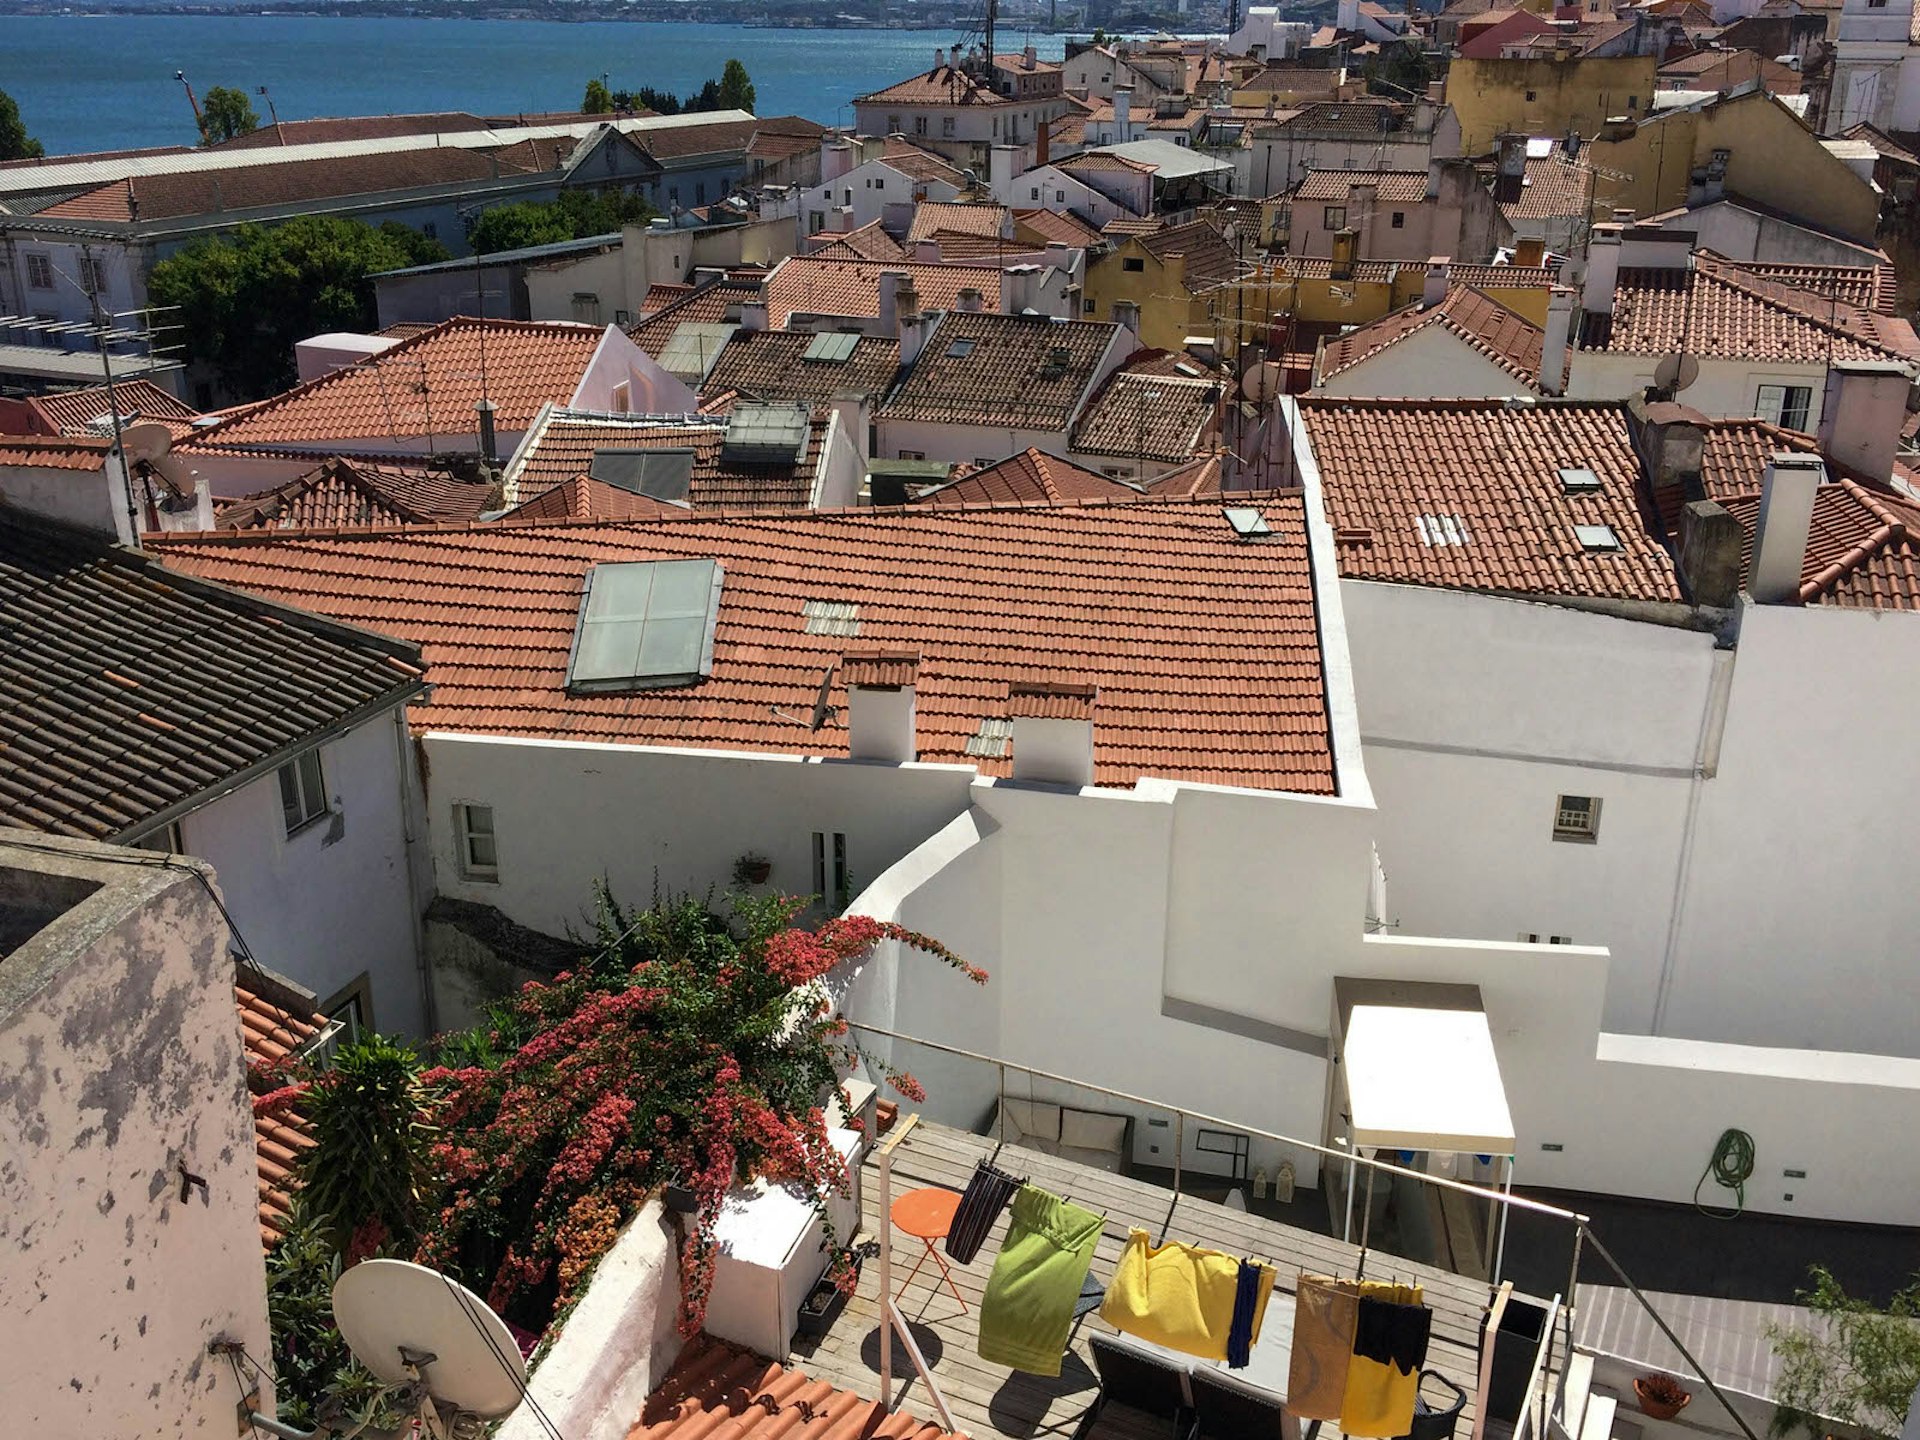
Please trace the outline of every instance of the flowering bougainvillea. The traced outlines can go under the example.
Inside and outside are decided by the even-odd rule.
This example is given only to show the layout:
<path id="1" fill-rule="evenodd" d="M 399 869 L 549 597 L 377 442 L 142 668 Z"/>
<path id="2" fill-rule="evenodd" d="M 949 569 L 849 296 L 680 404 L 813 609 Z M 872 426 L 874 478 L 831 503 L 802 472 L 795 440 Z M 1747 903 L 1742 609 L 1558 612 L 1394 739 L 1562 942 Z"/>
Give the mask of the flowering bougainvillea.
<path id="1" fill-rule="evenodd" d="M 799 1183 L 821 1208 L 844 1180 L 821 1105 L 856 1058 L 845 1022 L 834 1015 L 818 984 L 837 966 L 886 939 L 925 952 L 979 983 L 987 977 L 926 936 L 862 917 L 834 919 L 812 930 L 790 928 L 803 902 L 780 898 L 741 898 L 727 923 L 696 900 L 658 901 L 646 910 L 627 912 L 602 890 L 595 952 L 577 966 L 496 1006 L 484 1031 L 442 1048 L 447 1063 L 421 1074 L 433 1128 L 428 1160 L 438 1188 L 437 1212 L 425 1222 L 417 1259 L 464 1276 L 496 1306 L 535 1324 L 576 1297 L 598 1259 L 649 1194 L 671 1178 L 692 1192 L 697 1202 L 683 1241 L 681 1329 L 690 1335 L 702 1322 L 714 1272 L 713 1224 L 727 1190 L 746 1175 Z M 911 1075 L 877 1067 L 910 1100 L 925 1096 Z M 851 1284 L 851 1268 L 842 1263 L 835 1280 Z"/>

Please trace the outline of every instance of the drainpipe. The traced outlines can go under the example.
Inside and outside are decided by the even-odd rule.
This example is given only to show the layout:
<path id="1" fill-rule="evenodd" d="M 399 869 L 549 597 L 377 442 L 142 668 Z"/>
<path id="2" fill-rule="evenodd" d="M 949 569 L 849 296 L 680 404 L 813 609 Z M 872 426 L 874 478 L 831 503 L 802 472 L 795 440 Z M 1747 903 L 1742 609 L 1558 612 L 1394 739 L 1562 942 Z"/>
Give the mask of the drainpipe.
<path id="1" fill-rule="evenodd" d="M 414 787 L 410 778 L 414 774 L 405 703 L 394 707 L 394 716 L 398 789 L 402 805 L 403 841 L 403 867 L 406 877 L 410 922 L 421 988 L 423 1030 L 428 1039 L 438 1033 L 438 1027 L 431 972 L 425 941 L 424 919 L 415 872 L 415 853 L 419 838 L 415 831 Z M 425 796 L 421 793 L 421 814 L 424 819 Z"/>
<path id="2" fill-rule="evenodd" d="M 1737 651 L 1715 650 L 1691 776 L 1667 934 L 1651 1020 L 1650 1034 L 1663 1034 L 1670 992 L 1678 965 L 1678 951 L 1684 916 L 1699 812 L 1705 781 L 1716 776 Z"/>

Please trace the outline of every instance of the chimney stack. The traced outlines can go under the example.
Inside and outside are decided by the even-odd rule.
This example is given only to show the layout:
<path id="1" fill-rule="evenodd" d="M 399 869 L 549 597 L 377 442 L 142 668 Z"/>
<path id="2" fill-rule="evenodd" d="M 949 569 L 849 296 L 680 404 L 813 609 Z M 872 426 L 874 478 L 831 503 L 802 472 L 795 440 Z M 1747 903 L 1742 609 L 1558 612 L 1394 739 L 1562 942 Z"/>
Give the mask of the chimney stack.
<path id="1" fill-rule="evenodd" d="M 1014 780 L 1085 787 L 1093 783 L 1094 766 L 1093 709 L 1097 691 L 1090 685 L 1015 682 L 1009 686 L 1008 710 L 1013 728 L 1013 776 Z"/>
<path id="2" fill-rule="evenodd" d="M 1140 323 L 1140 306 L 1132 300 L 1121 299 L 1113 302 L 1111 309 L 1111 321 L 1129 331 L 1134 337 L 1137 348 Z"/>
<path id="3" fill-rule="evenodd" d="M 1824 392 L 1818 434 L 1821 453 L 1872 479 L 1887 481 L 1892 475 L 1912 380 L 1906 364 L 1891 359 L 1882 361 L 1838 360 L 1829 366 Z"/>
<path id="4" fill-rule="evenodd" d="M 1115 134 L 1114 143 L 1126 143 L 1132 138 L 1130 132 L 1130 107 L 1132 91 L 1130 86 L 1115 86 L 1113 90 L 1114 124 Z"/>
<path id="5" fill-rule="evenodd" d="M 1679 569 L 1688 594 L 1696 606 L 1718 609 L 1730 609 L 1736 601 L 1740 585 L 1744 535 L 1738 521 L 1715 500 L 1697 500 L 1686 503 L 1681 519 Z"/>
<path id="6" fill-rule="evenodd" d="M 899 363 L 904 367 L 914 364 L 922 350 L 934 323 L 934 317 L 924 315 L 920 312 L 917 295 L 909 275 L 897 286 L 896 295 L 898 337 L 900 345 Z"/>
<path id="7" fill-rule="evenodd" d="M 1330 279 L 1337 282 L 1351 281 L 1354 277 L 1359 238 L 1357 232 L 1351 228 L 1345 228 L 1335 233 L 1331 239 Z"/>
<path id="8" fill-rule="evenodd" d="M 764 299 L 742 303 L 740 311 L 740 329 L 753 334 L 768 330 L 769 319 L 768 308 Z"/>
<path id="9" fill-rule="evenodd" d="M 849 755 L 854 759 L 908 764 L 917 758 L 915 686 L 918 652 L 863 651 L 844 654 L 839 670 L 849 698 L 847 712 Z"/>
<path id="10" fill-rule="evenodd" d="M 1798 604 L 1816 493 L 1826 471 L 1818 455 L 1777 452 L 1771 457 L 1764 475 L 1760 508 L 1754 535 L 1748 589 L 1754 600 L 1764 604 Z"/>
<path id="11" fill-rule="evenodd" d="M 939 242 L 931 238 L 923 238 L 913 243 L 911 258 L 916 263 L 938 264 L 941 258 Z"/>
<path id="12" fill-rule="evenodd" d="M 913 285 L 909 275 L 897 271 L 884 271 L 877 278 L 877 288 L 879 332 L 883 335 L 893 335 L 898 333 L 900 315 L 897 302 L 899 288 L 904 285 L 910 293 Z"/>
<path id="13" fill-rule="evenodd" d="M 1335 24 L 1336 30 L 1351 33 L 1359 30 L 1359 0 L 1339 0 L 1336 7 Z"/>
<path id="14" fill-rule="evenodd" d="M 978 313 L 984 309 L 984 295 L 978 288 L 966 287 L 958 291 L 956 299 L 956 307 L 958 311 L 968 313 Z"/>
<path id="15" fill-rule="evenodd" d="M 1703 479 L 1706 416 L 1674 401 L 1652 402 L 1637 394 L 1627 401 L 1629 429 L 1658 510 L 1669 514 L 1689 502 L 1706 498 Z"/>
<path id="16" fill-rule="evenodd" d="M 1542 267 L 1545 263 L 1545 249 L 1544 240 L 1538 237 L 1516 238 L 1511 261 L 1513 267 L 1535 268 Z"/>
<path id="17" fill-rule="evenodd" d="M 1423 309 L 1431 308 L 1445 301 L 1450 282 L 1450 256 L 1432 256 L 1427 263 L 1427 269 L 1423 284 L 1421 303 Z"/>
<path id="18" fill-rule="evenodd" d="M 1613 308 L 1621 260 L 1623 226 L 1617 223 L 1602 223 L 1591 226 L 1586 271 L 1583 284 L 1581 307 L 1585 313 L 1611 315 Z"/>
<path id="19" fill-rule="evenodd" d="M 1546 321 L 1543 333 L 1543 352 L 1539 381 L 1541 389 L 1548 394 L 1559 395 L 1565 392 L 1575 299 L 1575 293 L 1570 287 L 1555 285 L 1550 291 Z"/>
<path id="20" fill-rule="evenodd" d="M 1494 197 L 1499 204 L 1512 204 L 1519 200 L 1524 192 L 1528 136 L 1508 133 L 1497 136 L 1498 162 Z"/>
<path id="21" fill-rule="evenodd" d="M 498 464 L 495 419 L 498 406 L 488 398 L 483 397 L 475 405 L 478 416 L 480 450 L 485 463 L 491 466 Z"/>

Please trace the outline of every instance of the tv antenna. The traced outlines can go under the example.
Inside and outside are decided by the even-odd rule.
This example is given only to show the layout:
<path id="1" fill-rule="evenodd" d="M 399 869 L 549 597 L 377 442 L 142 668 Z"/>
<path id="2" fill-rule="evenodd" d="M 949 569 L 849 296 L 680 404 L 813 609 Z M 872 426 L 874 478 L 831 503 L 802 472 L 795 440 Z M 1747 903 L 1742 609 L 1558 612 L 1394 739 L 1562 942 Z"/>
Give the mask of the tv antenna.
<path id="1" fill-rule="evenodd" d="M 812 732 L 819 732 L 832 717 L 840 713 L 841 708 L 831 704 L 831 693 L 835 667 L 830 663 L 822 674 L 811 716 L 807 718 L 781 710 L 777 707 L 769 707 L 774 715 L 805 726 Z"/>

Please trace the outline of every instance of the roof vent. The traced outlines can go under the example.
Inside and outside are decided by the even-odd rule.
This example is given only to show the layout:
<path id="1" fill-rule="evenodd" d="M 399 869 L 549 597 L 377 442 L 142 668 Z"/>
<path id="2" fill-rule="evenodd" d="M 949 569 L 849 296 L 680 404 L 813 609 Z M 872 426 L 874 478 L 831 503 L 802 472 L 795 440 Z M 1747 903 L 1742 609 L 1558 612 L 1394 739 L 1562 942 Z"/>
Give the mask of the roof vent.
<path id="1" fill-rule="evenodd" d="M 674 505 L 688 506 L 691 480 L 695 463 L 695 452 L 691 449 L 649 449 L 603 448 L 595 451 L 589 469 L 590 478 L 631 493 Z"/>
<path id="2" fill-rule="evenodd" d="M 747 464 L 788 465 L 797 463 L 804 454 L 809 431 L 809 412 L 802 405 L 736 404 L 728 420 L 722 447 L 723 456 L 730 461 Z"/>
<path id="3" fill-rule="evenodd" d="M 1237 536 L 1244 538 L 1266 537 L 1274 533 L 1261 510 L 1249 507 L 1230 507 L 1223 510 L 1225 517 Z"/>
<path id="4" fill-rule="evenodd" d="M 1585 551 L 1595 553 L 1620 551 L 1623 547 L 1614 529 L 1609 525 L 1577 525 L 1573 527 L 1577 539 Z"/>
<path id="5" fill-rule="evenodd" d="M 1557 471 L 1564 493 L 1569 494 L 1596 492 L 1601 488 L 1601 482 L 1596 472 L 1589 467 L 1562 467 Z"/>
<path id="6" fill-rule="evenodd" d="M 858 637 L 860 630 L 857 605 L 852 602 L 825 600 L 807 600 L 802 605 L 804 628 L 806 634 L 845 637 Z"/>
<path id="7" fill-rule="evenodd" d="M 712 559 L 599 564 L 586 571 L 576 632 L 569 660 L 567 687 L 572 694 L 685 685 L 710 675 L 723 572 Z"/>

